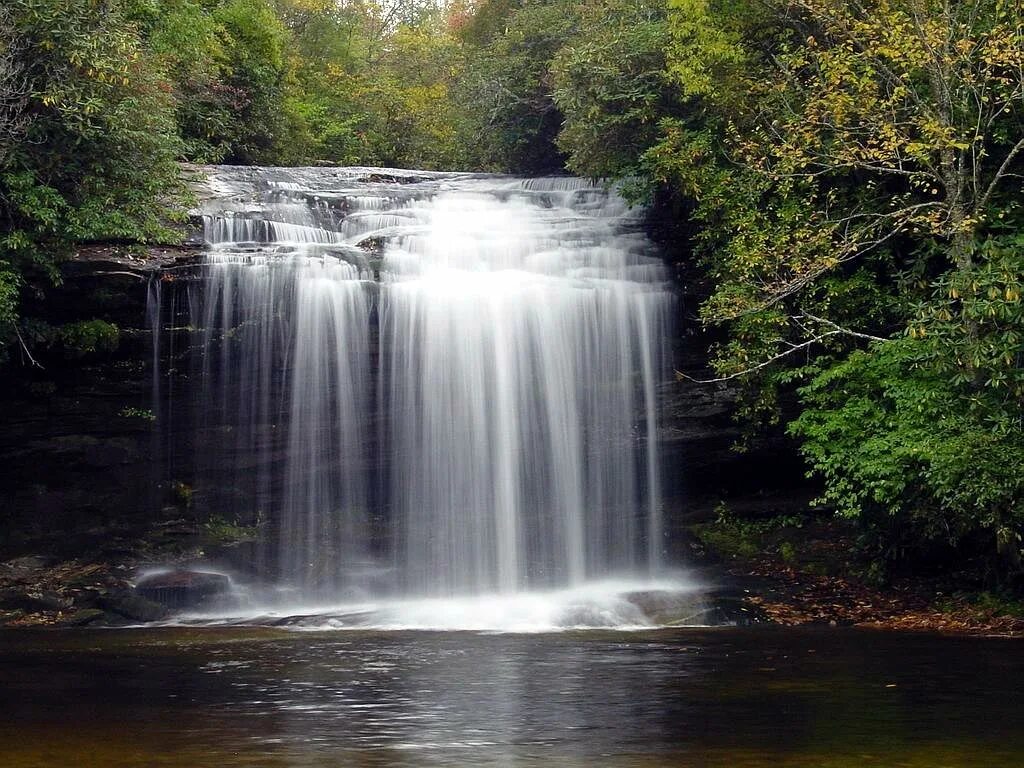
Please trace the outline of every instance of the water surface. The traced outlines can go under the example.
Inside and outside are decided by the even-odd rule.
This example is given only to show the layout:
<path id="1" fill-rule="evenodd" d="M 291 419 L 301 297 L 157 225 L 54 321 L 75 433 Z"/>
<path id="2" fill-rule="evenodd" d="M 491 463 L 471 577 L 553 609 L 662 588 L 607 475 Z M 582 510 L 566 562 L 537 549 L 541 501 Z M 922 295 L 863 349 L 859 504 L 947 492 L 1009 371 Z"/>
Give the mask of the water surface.
<path id="1" fill-rule="evenodd" d="M 853 630 L 753 628 L 686 629 L 643 632 L 590 631 L 524 635 L 459 632 L 296 632 L 247 628 L 169 628 L 157 630 L 10 631 L 0 634 L 0 738 L 5 766 L 414 766 L 826 766 L 1017 767 L 1024 752 L 1024 712 L 1019 705 L 1024 673 L 1024 645 L 1011 641 L 894 634 Z"/>

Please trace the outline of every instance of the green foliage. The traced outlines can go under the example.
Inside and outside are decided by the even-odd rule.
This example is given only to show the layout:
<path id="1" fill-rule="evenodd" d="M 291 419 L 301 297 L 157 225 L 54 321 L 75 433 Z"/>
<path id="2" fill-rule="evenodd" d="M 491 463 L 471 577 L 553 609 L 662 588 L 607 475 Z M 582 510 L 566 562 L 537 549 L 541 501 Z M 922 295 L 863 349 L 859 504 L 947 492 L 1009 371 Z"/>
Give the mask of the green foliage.
<path id="1" fill-rule="evenodd" d="M 430 169 L 449 169 L 460 164 L 462 150 L 457 141 L 457 108 L 452 98 L 452 90 L 455 86 L 455 74 L 462 71 L 462 54 L 456 41 L 444 28 L 439 19 L 427 15 L 418 26 L 403 25 L 397 28 L 378 55 L 374 70 L 364 73 L 355 95 L 362 106 L 363 114 L 356 124 L 364 149 L 363 162 L 394 167 L 414 167 Z"/>
<path id="2" fill-rule="evenodd" d="M 825 499 L 845 515 L 862 519 L 880 556 L 893 562 L 915 554 L 981 553 L 994 563 L 1001 561 L 1003 574 L 1020 568 L 1020 531 L 1024 529 L 1024 427 L 1021 403 L 1024 392 L 1020 339 L 1024 329 L 1019 280 L 1024 271 L 1024 239 L 1018 236 L 987 239 L 979 249 L 979 264 L 968 272 L 952 272 L 938 279 L 932 299 L 919 307 L 904 338 L 874 345 L 824 369 L 800 391 L 806 409 L 792 425 L 815 472 L 826 480 Z"/>
<path id="3" fill-rule="evenodd" d="M 171 484 L 171 491 L 172 497 L 176 503 L 186 508 L 190 508 L 192 504 L 194 496 L 194 488 L 186 483 L 177 481 Z"/>
<path id="4" fill-rule="evenodd" d="M 887 336 L 891 326 L 867 327 L 842 315 L 816 312 L 824 282 L 884 253 L 889 274 L 908 268 L 924 242 L 943 242 L 940 268 L 970 266 L 970 243 L 991 218 L 993 205 L 1009 188 L 1007 172 L 1019 158 L 1021 64 L 1024 60 L 1024 35 L 1008 21 L 1007 4 L 993 0 L 971 7 L 939 2 L 863 5 L 821 0 L 761 4 L 753 14 L 739 13 L 735 4 L 675 0 L 670 18 L 673 42 L 668 70 L 701 119 L 663 122 L 665 137 L 646 156 L 698 199 L 697 215 L 705 225 L 703 239 L 716 289 L 701 311 L 707 322 L 729 324 L 737 343 L 718 358 L 719 371 L 730 376 L 837 330 L 828 323 Z"/>
<path id="5" fill-rule="evenodd" d="M 152 410 L 148 409 L 143 409 L 135 407 L 125 407 L 120 410 L 118 415 L 125 418 L 140 419 L 151 422 L 155 421 L 156 417 Z"/>
<path id="6" fill-rule="evenodd" d="M 224 77 L 220 88 L 215 91 L 218 98 L 209 102 L 210 112 L 202 122 L 207 136 L 201 138 L 225 151 L 224 160 L 228 162 L 273 164 L 301 159 L 300 153 L 292 154 L 291 138 L 297 130 L 286 94 L 287 80 L 291 74 L 286 54 L 290 41 L 288 32 L 268 0 L 228 0 L 212 14 L 218 24 L 223 55 Z M 211 125 L 220 125 L 220 131 L 211 133 Z"/>
<path id="7" fill-rule="evenodd" d="M 24 137 L 0 155 L 0 344 L 11 343 L 19 292 L 57 279 L 56 266 L 76 242 L 103 239 L 146 241 L 174 239 L 166 224 L 175 215 L 174 199 L 181 191 L 175 159 L 180 146 L 173 118 L 173 102 L 161 73 L 147 62 L 145 44 L 135 18 L 140 6 L 121 1 L 100 5 L 69 0 L 12 0 L 6 7 L 20 43 L 13 58 L 27 84 Z"/>
<path id="8" fill-rule="evenodd" d="M 1004 592 L 993 592 L 989 591 L 975 592 L 965 592 L 961 591 L 947 597 L 945 596 L 936 601 L 936 606 L 939 610 L 950 613 L 963 612 L 964 607 L 988 619 L 1004 616 L 1024 618 L 1024 602 Z"/>
<path id="9" fill-rule="evenodd" d="M 566 119 L 558 138 L 558 145 L 569 156 L 569 167 L 575 172 L 594 178 L 628 178 L 640 181 L 651 178 L 644 162 L 646 152 L 659 138 L 659 120 L 678 111 L 677 99 L 666 81 L 666 52 L 669 41 L 669 30 L 664 6 L 645 0 L 611 0 L 587 9 L 581 16 L 579 28 L 557 53 L 552 63 L 555 102 Z"/>
<path id="10" fill-rule="evenodd" d="M 1003 578 L 1021 572 L 1024 346 L 1021 175 L 1024 170 L 1024 37 L 1021 0 L 845 2 L 838 0 L 593 0 L 484 0 L 474 5 L 338 3 L 333 0 L 8 0 L 0 15 L 0 358 L 14 345 L 56 349 L 75 359 L 113 349 L 118 329 L 97 319 L 53 328 L 19 315 L 20 299 L 59 279 L 59 262 L 80 242 L 101 240 L 143 243 L 177 238 L 168 225 L 181 215 L 180 161 L 286 164 L 330 163 L 547 173 L 564 170 L 616 181 L 635 199 L 668 189 L 691 210 L 699 264 L 709 280 L 700 318 L 722 330 L 712 361 L 720 376 L 741 382 L 740 417 L 750 424 L 779 420 L 778 393 L 799 386 L 803 411 L 792 425 L 813 470 L 825 480 L 825 501 L 861 524 L 881 564 L 918 556 L 978 555 Z M 720 520 L 715 531 L 744 552 L 773 534 L 756 523 Z M 801 555 L 778 547 L 784 561 Z"/>
<path id="11" fill-rule="evenodd" d="M 204 533 L 216 544 L 230 544 L 257 539 L 258 531 L 258 526 L 245 526 L 237 521 L 231 521 L 219 516 L 213 516 L 203 524 Z"/>
<path id="12" fill-rule="evenodd" d="M 600 24 L 581 11 L 577 29 L 554 59 L 555 97 L 567 120 L 559 141 L 574 169 L 593 176 L 641 177 L 640 187 L 667 184 L 693 200 L 699 254 L 711 286 L 700 317 L 726 332 L 712 360 L 720 376 L 741 382 L 740 416 L 748 423 L 778 420 L 777 391 L 803 381 L 803 413 L 792 426 L 814 470 L 826 480 L 825 500 L 863 523 L 870 544 L 884 562 L 940 553 L 979 554 L 1005 574 L 1020 564 L 1021 405 L 1020 250 L 1020 193 L 1011 180 L 1024 168 L 1021 99 L 1024 47 L 1019 0 L 955 4 L 933 0 L 862 4 L 823 0 L 761 3 L 718 0 L 669 0 L 667 17 L 639 2 L 605 0 Z"/>
<path id="13" fill-rule="evenodd" d="M 340 5 L 326 0 L 120 0 L 93 4 L 74 0 L 13 0 L 0 10 L 0 61 L 7 62 L 0 69 L 0 358 L 12 343 L 32 343 L 27 327 L 17 328 L 20 297 L 59 279 L 58 265 L 78 243 L 89 241 L 174 242 L 180 236 L 168 226 L 183 216 L 179 161 L 287 164 L 320 162 L 442 168 L 464 164 L 453 87 L 465 64 L 447 15 L 410 4 L 386 11 L 375 4 Z"/>
<path id="14" fill-rule="evenodd" d="M 209 4 L 193 0 L 169 0 L 161 4 L 160 10 L 149 15 L 146 20 L 146 32 L 153 63 L 164 72 L 173 90 L 175 119 L 182 141 L 181 154 L 191 159 L 210 162 L 222 159 L 226 150 L 216 142 L 216 137 L 224 132 L 231 116 L 218 111 L 223 95 L 220 79 L 226 55 L 219 28 L 209 10 Z"/>
<path id="15" fill-rule="evenodd" d="M 7 262 L 0 262 L 0 333 L 6 334 L 5 332 L 14 327 L 17 319 L 17 311 L 21 281 L 20 274 Z M 0 342 L 0 361 L 3 361 L 3 344 Z"/>
<path id="16" fill-rule="evenodd" d="M 729 511 L 723 502 L 716 507 L 716 519 L 712 522 L 697 525 L 692 529 L 702 543 L 720 556 L 750 560 L 772 553 L 777 553 L 786 562 L 793 562 L 797 557 L 797 547 L 790 541 L 784 540 L 783 535 L 802 528 L 806 521 L 804 515 L 779 515 L 755 519 L 744 518 Z"/>
<path id="17" fill-rule="evenodd" d="M 472 165 L 483 168 L 532 174 L 561 171 L 564 166 L 564 157 L 555 142 L 564 118 L 553 99 L 554 81 L 551 71 L 552 60 L 578 27 L 578 7 L 564 0 L 531 3 L 500 0 L 496 5 L 486 1 L 480 9 L 487 23 L 466 29 L 467 39 L 478 43 L 470 46 L 457 100 L 467 108 L 460 130 Z"/>
<path id="18" fill-rule="evenodd" d="M 116 325 L 98 319 L 94 319 L 65 325 L 58 329 L 57 335 L 66 357 L 70 359 L 78 359 L 93 355 L 113 352 L 118 346 L 120 339 L 120 332 Z"/>

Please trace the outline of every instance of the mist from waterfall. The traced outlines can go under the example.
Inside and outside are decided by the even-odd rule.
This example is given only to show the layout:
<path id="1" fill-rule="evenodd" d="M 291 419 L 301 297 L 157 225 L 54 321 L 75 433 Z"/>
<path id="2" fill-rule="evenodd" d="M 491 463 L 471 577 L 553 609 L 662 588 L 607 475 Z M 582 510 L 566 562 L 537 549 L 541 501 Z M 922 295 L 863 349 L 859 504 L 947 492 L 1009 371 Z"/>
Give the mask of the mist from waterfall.
<path id="1" fill-rule="evenodd" d="M 376 594 L 438 597 L 576 587 L 608 577 L 654 576 L 661 566 L 662 531 L 657 431 L 659 387 L 669 369 L 666 348 L 672 299 L 663 269 L 639 219 L 616 194 L 582 180 L 564 177 L 535 179 L 359 169 L 209 169 L 211 194 L 203 207 L 208 251 L 190 279 L 166 281 L 151 292 L 155 320 L 164 326 L 185 325 L 193 362 L 186 383 L 156 388 L 160 414 L 188 403 L 201 445 L 195 454 L 197 495 L 210 511 L 257 523 L 267 544 L 259 557 L 269 578 L 307 595 Z M 167 341 L 154 353 L 167 373 L 180 360 Z"/>

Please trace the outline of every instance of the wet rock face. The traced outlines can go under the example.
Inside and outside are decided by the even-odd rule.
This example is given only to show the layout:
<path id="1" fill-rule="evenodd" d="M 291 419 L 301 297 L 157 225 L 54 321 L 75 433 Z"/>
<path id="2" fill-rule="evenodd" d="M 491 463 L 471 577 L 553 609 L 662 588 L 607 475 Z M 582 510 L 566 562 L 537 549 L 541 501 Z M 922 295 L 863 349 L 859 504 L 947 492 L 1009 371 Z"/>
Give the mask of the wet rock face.
<path id="1" fill-rule="evenodd" d="M 21 310 L 29 321 L 25 332 L 39 366 L 13 355 L 0 369 L 0 496 L 5 501 L 0 516 L 0 560 L 32 552 L 56 558 L 99 557 L 116 537 L 148 528 L 160 506 L 154 490 L 152 388 L 147 363 L 152 351 L 146 318 L 147 284 L 152 271 L 190 262 L 199 252 L 194 248 L 156 246 L 147 248 L 98 244 L 84 247 L 61 267 L 61 284 L 47 288 L 42 296 L 28 291 Z M 62 339 L 61 330 L 93 323 L 115 328 L 112 345 L 102 348 L 72 350 Z M 0 573 L 0 580 L 16 575 Z"/>
<path id="2" fill-rule="evenodd" d="M 145 576 L 137 582 L 135 590 L 139 596 L 172 609 L 183 610 L 202 608 L 229 594 L 231 587 L 229 578 L 222 574 L 189 570 L 174 570 Z"/>

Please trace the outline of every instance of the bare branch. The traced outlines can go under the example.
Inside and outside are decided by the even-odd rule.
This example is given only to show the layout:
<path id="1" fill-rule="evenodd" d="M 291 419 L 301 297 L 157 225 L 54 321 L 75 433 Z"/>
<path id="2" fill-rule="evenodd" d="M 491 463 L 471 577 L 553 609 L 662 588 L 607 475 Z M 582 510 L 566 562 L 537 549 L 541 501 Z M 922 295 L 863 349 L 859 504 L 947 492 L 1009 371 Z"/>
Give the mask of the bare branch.
<path id="1" fill-rule="evenodd" d="M 978 209 L 983 209 L 1001 180 L 1006 177 L 1008 169 L 1015 158 L 1024 148 L 1024 137 L 1017 142 L 1017 143 L 1009 152 L 1000 167 L 995 174 L 978 204 Z"/>
<path id="2" fill-rule="evenodd" d="M 15 333 L 24 355 L 32 366 L 40 369 L 44 368 L 32 355 L 18 328 L 15 326 Z"/>
<path id="3" fill-rule="evenodd" d="M 830 320 L 813 315 L 805 312 L 803 315 L 797 317 L 804 317 L 832 328 L 836 331 L 843 334 L 875 342 L 884 342 L 889 341 L 889 339 L 848 329 L 837 324 Z"/>
<path id="4" fill-rule="evenodd" d="M 829 337 L 839 335 L 842 331 L 834 330 L 815 337 L 797 345 L 793 346 L 774 356 L 765 360 L 754 366 L 732 374 L 716 378 L 703 380 L 692 377 L 680 371 L 675 371 L 677 378 L 700 384 L 708 384 L 724 382 L 752 374 L 769 366 L 800 350 L 811 346 Z"/>
<path id="5" fill-rule="evenodd" d="M 674 371 L 678 379 L 701 384 L 719 383 L 747 376 L 765 368 L 797 352 L 820 342 L 827 338 L 843 335 L 879 343 L 884 343 L 890 341 L 890 339 L 847 329 L 827 319 L 805 313 L 792 318 L 803 330 L 807 329 L 800 321 L 805 318 L 826 326 L 832 329 L 823 333 L 818 333 L 811 338 L 796 344 L 786 342 L 787 348 L 779 353 L 753 366 L 726 376 L 709 379 L 698 379 L 678 370 Z"/>
<path id="6" fill-rule="evenodd" d="M 14 26 L 8 9 L 0 8 L 0 164 L 16 143 L 23 135 L 28 125 L 27 106 L 31 89 L 23 61 L 20 56 L 23 44 L 14 33 Z"/>

